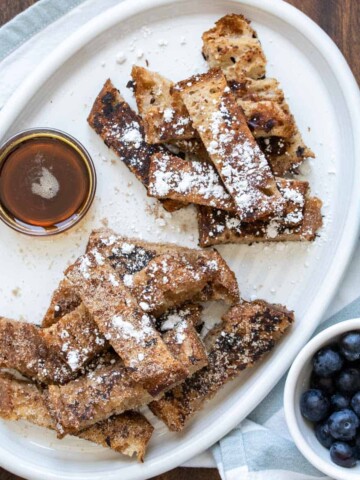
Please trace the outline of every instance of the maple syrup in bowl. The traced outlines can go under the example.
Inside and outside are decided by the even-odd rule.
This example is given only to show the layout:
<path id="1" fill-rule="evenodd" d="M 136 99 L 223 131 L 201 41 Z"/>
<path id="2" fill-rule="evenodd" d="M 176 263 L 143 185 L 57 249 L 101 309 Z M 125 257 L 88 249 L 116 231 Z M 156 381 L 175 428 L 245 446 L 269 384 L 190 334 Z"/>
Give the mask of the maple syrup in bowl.
<path id="1" fill-rule="evenodd" d="M 21 132 L 8 140 L 0 148 L 0 218 L 9 226 L 19 232 L 35 236 L 47 236 L 57 234 L 70 228 L 81 220 L 89 210 L 95 194 L 96 186 L 96 172 L 90 156 L 86 150 L 77 140 L 61 131 L 50 129 L 34 129 Z"/>

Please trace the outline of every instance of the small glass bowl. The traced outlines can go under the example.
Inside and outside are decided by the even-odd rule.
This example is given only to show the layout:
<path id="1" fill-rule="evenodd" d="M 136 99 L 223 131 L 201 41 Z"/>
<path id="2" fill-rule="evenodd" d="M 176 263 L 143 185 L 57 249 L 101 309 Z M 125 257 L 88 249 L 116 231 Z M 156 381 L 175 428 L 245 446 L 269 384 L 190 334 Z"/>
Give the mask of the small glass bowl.
<path id="1" fill-rule="evenodd" d="M 72 136 L 59 130 L 46 128 L 35 128 L 22 131 L 13 136 L 4 142 L 0 147 L 0 171 L 3 162 L 5 161 L 14 149 L 24 142 L 32 139 L 45 138 L 50 138 L 58 140 L 75 150 L 85 165 L 89 178 L 89 187 L 87 195 L 82 205 L 78 211 L 70 217 L 53 227 L 45 227 L 27 224 L 17 219 L 12 218 L 0 202 L 0 219 L 7 225 L 15 231 L 31 236 L 52 236 L 68 230 L 82 220 L 88 211 L 93 201 L 95 195 L 97 179 L 94 165 L 90 155 L 82 144 Z"/>

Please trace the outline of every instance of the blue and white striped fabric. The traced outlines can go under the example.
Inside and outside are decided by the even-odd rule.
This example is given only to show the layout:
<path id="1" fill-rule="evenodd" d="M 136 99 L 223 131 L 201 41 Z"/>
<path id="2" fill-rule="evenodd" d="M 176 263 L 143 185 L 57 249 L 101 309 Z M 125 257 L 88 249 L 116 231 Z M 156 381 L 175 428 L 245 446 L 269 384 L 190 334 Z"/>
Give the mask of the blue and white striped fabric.
<path id="1" fill-rule="evenodd" d="M 209 454 L 200 456 L 186 464 L 190 466 L 217 466 L 223 480 L 306 480 L 326 478 L 306 461 L 295 447 L 287 430 L 282 407 L 282 398 L 285 379 L 284 377 L 268 396 L 253 412 L 249 417 L 211 449 L 214 461 Z M 86 22 L 107 9 L 118 4 L 121 0 L 41 0 L 0 29 L 0 108 L 28 74 L 62 41 Z M 359 245 L 350 268 L 328 312 L 327 321 L 322 324 L 319 330 L 343 320 L 360 316 L 360 245 Z"/>

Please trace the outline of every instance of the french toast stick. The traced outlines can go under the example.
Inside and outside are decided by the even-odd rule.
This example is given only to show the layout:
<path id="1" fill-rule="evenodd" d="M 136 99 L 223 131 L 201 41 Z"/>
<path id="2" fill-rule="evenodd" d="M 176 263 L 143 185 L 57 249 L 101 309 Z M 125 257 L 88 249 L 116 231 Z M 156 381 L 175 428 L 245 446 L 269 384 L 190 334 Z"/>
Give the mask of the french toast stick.
<path id="1" fill-rule="evenodd" d="M 184 382 L 168 392 L 159 400 L 153 402 L 149 405 L 153 413 L 166 423 L 169 429 L 173 431 L 179 431 L 183 429 L 187 421 L 198 411 L 203 408 L 205 403 L 213 397 L 220 389 L 225 384 L 236 377 L 245 369 L 252 366 L 271 350 L 293 321 L 294 317 L 292 312 L 287 311 L 284 307 L 260 301 L 246 302 L 233 306 L 223 318 L 221 327 L 214 326 L 215 336 L 211 330 L 205 339 L 209 349 L 208 352 L 209 364 Z"/>
<path id="2" fill-rule="evenodd" d="M 213 163 L 219 174 L 227 190 L 234 200 L 236 211 L 241 220 L 254 221 L 271 216 L 283 209 L 284 203 L 266 158 L 258 146 L 247 125 L 246 120 L 227 84 L 226 79 L 220 70 L 211 70 L 205 74 L 196 75 L 176 85 L 187 108 L 194 127 L 197 129 Z"/>
<path id="3" fill-rule="evenodd" d="M 142 414 L 133 411 L 129 411 L 120 415 L 111 417 L 104 421 L 96 424 L 78 433 L 78 437 L 112 449 L 117 452 L 131 457 L 135 455 L 139 461 L 143 461 L 147 446 L 153 431 L 153 427 Z M 8 373 L 0 372 L 0 417 L 6 420 L 25 420 L 39 426 L 55 430 L 55 423 L 46 406 L 43 393 L 35 384 L 19 379 Z"/>

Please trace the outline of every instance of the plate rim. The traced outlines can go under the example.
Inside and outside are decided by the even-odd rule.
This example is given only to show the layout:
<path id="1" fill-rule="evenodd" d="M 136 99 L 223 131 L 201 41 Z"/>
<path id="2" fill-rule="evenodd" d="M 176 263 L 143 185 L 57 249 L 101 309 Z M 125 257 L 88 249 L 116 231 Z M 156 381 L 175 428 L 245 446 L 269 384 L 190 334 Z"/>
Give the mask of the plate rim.
<path id="1" fill-rule="evenodd" d="M 312 304 L 313 310 L 304 314 L 304 334 L 299 338 L 294 336 L 288 343 L 291 350 L 290 360 L 284 361 L 276 354 L 272 360 L 274 374 L 262 379 L 261 385 L 252 386 L 244 397 L 249 399 L 256 389 L 256 400 L 244 407 L 244 402 L 234 404 L 221 418 L 221 422 L 215 427 L 210 427 L 198 434 L 184 445 L 179 440 L 179 446 L 169 453 L 162 455 L 141 465 L 134 463 L 109 471 L 84 473 L 68 472 L 58 473 L 42 467 L 11 453 L 0 444 L 0 465 L 10 471 L 29 479 L 40 480 L 94 479 L 104 475 L 108 480 L 118 478 L 119 473 L 127 474 L 127 479 L 146 479 L 175 467 L 208 448 L 225 435 L 253 410 L 277 383 L 289 367 L 292 360 L 314 332 L 334 295 L 349 263 L 357 242 L 360 225 L 360 192 L 360 163 L 360 150 L 356 148 L 355 137 L 360 135 L 360 95 L 357 83 L 344 57 L 334 42 L 316 23 L 298 9 L 282 0 L 274 0 L 265 3 L 261 0 L 230 0 L 241 5 L 249 6 L 274 15 L 301 32 L 307 39 L 313 43 L 329 65 L 342 91 L 350 118 L 353 144 L 355 174 L 353 180 L 350 204 L 344 224 L 344 228 L 336 251 L 337 257 L 330 265 L 327 276 L 332 279 L 320 287 L 318 297 Z M 37 68 L 14 92 L 0 113 L 0 131 L 6 132 L 9 126 L 13 124 L 23 105 L 27 103 L 38 89 L 63 63 L 94 38 L 127 18 L 150 9 L 187 1 L 189 0 L 137 0 L 136 4 L 131 0 L 126 0 L 89 21 L 55 49 L 51 57 L 47 57 Z M 312 321 L 305 321 L 310 316 Z"/>

